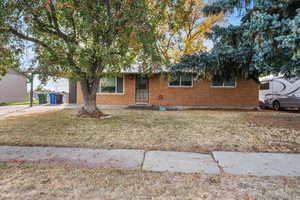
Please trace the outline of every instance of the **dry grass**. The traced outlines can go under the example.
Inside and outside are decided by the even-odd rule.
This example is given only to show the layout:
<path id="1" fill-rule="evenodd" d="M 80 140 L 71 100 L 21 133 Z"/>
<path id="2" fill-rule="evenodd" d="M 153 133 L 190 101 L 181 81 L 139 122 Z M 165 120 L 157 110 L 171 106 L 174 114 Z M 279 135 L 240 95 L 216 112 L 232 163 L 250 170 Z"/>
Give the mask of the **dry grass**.
<path id="1" fill-rule="evenodd" d="M 71 146 L 101 148 L 132 148 L 154 150 L 167 150 L 201 152 L 207 152 L 215 150 L 234 151 L 288 152 L 296 152 L 300 153 L 300 113 L 276 112 L 267 111 L 255 112 L 221 111 L 172 111 L 168 112 L 133 110 L 106 110 L 105 112 L 112 115 L 112 118 L 103 120 L 82 118 L 76 118 L 76 110 L 64 110 L 55 112 L 30 116 L 25 116 L 6 119 L 0 119 L 0 141 L 1 145 L 34 145 L 57 146 Z"/>
<path id="2" fill-rule="evenodd" d="M 129 199 L 148 200 L 152 199 L 169 200 L 243 200 L 249 198 L 257 200 L 300 200 L 300 177 L 260 177 L 238 176 L 211 176 L 198 174 L 158 173 L 135 171 L 129 171 L 98 169 L 54 168 L 28 167 L 3 167 L 0 170 L 0 199 L 5 200 L 12 199 L 16 200 L 49 199 L 70 199 L 74 200 L 81 199 L 122 200 Z"/>

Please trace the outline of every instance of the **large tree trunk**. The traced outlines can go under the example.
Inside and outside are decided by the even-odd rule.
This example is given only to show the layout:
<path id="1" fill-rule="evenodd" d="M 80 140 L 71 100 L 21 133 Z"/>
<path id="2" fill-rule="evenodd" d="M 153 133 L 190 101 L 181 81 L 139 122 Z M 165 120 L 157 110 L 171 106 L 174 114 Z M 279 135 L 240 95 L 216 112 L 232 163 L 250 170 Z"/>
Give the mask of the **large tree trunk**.
<path id="1" fill-rule="evenodd" d="M 84 80 L 80 81 L 82 94 L 83 96 L 84 103 L 83 107 L 79 110 L 78 116 L 82 117 L 101 118 L 108 117 L 98 109 L 96 103 L 96 97 L 99 86 L 100 77 L 89 77 Z"/>

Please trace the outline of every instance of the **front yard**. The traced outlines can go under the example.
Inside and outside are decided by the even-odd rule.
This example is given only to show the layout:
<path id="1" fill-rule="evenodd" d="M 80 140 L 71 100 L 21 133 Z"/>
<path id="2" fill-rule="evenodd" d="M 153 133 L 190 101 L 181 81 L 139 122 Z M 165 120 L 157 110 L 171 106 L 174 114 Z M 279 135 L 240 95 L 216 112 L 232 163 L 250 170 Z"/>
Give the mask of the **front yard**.
<path id="1" fill-rule="evenodd" d="M 215 176 L 199 174 L 161 173 L 119 170 L 99 169 L 89 169 L 67 168 L 56 167 L 52 168 L 40 167 L 10 167 L 0 166 L 0 199 L 5 200 L 12 199 L 16 200 L 31 199 L 89 199 L 114 200 L 141 199 L 146 200 L 150 199 L 169 200 L 227 200 L 231 199 L 240 200 L 296 200 L 300 198 L 300 177 L 266 177 L 232 176 L 227 175 L 219 176 Z"/>
<path id="2" fill-rule="evenodd" d="M 21 105 L 28 105 L 31 103 L 28 101 L 24 102 L 20 102 L 12 103 L 0 103 L 0 106 L 6 106 Z M 38 101 L 33 101 L 33 104 L 38 104 Z"/>
<path id="3" fill-rule="evenodd" d="M 137 110 L 105 110 L 105 112 L 111 114 L 112 118 L 103 120 L 83 118 L 76 118 L 76 110 L 63 110 L 60 111 L 34 115 L 0 119 L 0 145 L 31 145 L 54 146 L 70 146 L 114 149 L 119 148 L 128 148 L 152 150 L 184 151 L 199 152 L 222 151 L 250 151 L 273 152 L 295 152 L 300 153 L 300 113 L 279 112 L 267 111 L 193 111 L 170 111 L 166 112 Z"/>

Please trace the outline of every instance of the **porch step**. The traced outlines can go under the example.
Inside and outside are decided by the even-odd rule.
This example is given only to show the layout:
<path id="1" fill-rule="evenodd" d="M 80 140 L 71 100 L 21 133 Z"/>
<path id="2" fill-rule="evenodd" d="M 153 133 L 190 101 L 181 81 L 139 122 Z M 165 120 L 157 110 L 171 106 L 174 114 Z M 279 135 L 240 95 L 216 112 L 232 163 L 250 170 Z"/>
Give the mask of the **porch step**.
<path id="1" fill-rule="evenodd" d="M 149 110 L 153 110 L 157 109 L 157 107 L 153 105 L 149 104 L 132 104 L 127 107 L 130 109 L 136 109 Z"/>

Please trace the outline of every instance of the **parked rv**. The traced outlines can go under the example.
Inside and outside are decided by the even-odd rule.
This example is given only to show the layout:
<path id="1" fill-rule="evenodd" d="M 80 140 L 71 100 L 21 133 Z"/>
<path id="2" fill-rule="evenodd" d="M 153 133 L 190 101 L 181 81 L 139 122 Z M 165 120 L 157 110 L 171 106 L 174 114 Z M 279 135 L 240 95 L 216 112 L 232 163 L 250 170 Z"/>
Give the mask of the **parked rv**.
<path id="1" fill-rule="evenodd" d="M 272 108 L 277 111 L 281 109 L 288 108 L 300 108 L 300 77 L 294 78 L 274 77 L 276 78 L 270 78 L 262 79 L 261 82 L 259 93 L 259 99 L 262 105 L 266 108 Z"/>

